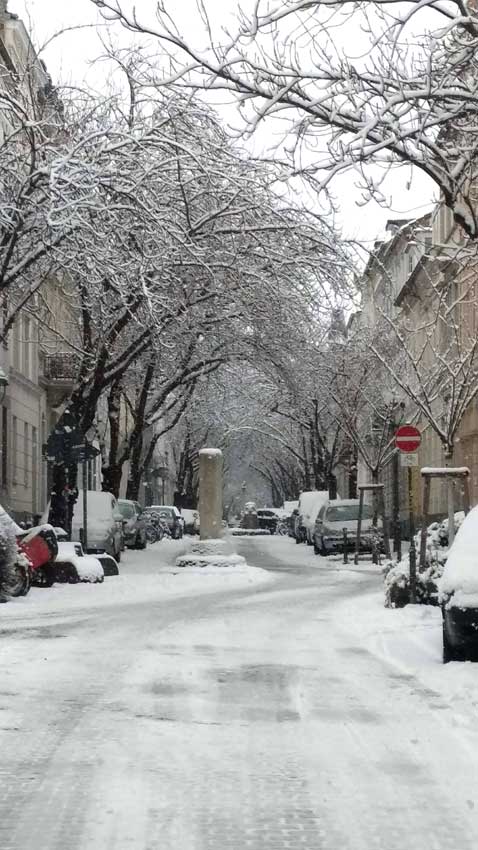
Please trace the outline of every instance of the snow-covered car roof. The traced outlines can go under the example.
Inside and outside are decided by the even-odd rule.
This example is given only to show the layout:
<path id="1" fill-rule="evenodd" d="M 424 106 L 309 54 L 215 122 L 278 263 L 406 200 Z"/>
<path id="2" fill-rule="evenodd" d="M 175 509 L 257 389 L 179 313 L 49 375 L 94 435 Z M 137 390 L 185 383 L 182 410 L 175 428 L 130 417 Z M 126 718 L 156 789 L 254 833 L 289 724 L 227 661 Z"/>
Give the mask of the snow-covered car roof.
<path id="1" fill-rule="evenodd" d="M 478 558 L 477 551 L 478 529 L 478 505 L 469 512 L 458 530 L 453 543 L 448 553 L 447 559 L 442 576 L 438 583 L 439 591 L 442 601 L 447 601 L 452 597 L 452 606 L 467 608 L 478 608 Z"/>

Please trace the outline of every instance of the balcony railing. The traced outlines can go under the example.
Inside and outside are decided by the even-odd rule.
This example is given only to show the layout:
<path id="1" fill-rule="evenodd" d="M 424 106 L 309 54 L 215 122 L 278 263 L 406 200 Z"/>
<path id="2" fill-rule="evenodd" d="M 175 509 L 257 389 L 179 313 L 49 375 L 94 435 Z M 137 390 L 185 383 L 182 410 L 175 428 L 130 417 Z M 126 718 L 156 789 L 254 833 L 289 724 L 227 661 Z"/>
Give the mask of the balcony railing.
<path id="1" fill-rule="evenodd" d="M 47 380 L 55 382 L 74 382 L 77 377 L 80 363 L 77 353 L 56 353 L 58 354 L 46 355 L 44 358 L 44 375 Z"/>

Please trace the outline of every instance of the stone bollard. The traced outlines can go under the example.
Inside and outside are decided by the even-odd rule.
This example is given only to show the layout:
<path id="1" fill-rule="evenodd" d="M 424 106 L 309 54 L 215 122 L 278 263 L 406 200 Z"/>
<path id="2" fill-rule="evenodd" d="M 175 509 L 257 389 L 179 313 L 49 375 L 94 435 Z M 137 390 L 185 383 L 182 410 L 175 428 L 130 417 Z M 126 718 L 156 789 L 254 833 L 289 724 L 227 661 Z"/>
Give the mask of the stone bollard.
<path id="1" fill-rule="evenodd" d="M 205 448 L 199 451 L 199 503 L 200 525 L 200 540 L 220 539 L 222 533 L 222 476 L 223 458 L 221 450 L 212 448 Z"/>
<path id="2" fill-rule="evenodd" d="M 195 570 L 199 568 L 243 569 L 247 567 L 245 559 L 233 550 L 230 539 L 222 536 L 222 473 L 223 459 L 221 450 L 205 448 L 199 452 L 199 502 L 200 524 L 200 540 L 192 543 L 184 554 L 177 556 L 176 565 L 182 568 L 189 568 Z"/>

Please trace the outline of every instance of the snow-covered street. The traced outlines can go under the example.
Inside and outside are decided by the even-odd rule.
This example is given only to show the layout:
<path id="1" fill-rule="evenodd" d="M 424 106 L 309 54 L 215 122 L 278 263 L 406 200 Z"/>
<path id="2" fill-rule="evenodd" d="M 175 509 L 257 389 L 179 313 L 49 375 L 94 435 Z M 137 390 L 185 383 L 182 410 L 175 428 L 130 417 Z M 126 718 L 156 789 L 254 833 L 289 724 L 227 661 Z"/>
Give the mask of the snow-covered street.
<path id="1" fill-rule="evenodd" d="M 33 590 L 28 598 L 2 606 L 0 716 L 1 775 L 0 838 L 1 850 L 84 850 L 242 848 L 404 848 L 475 848 L 478 840 L 478 744 L 475 721 L 478 702 L 477 665 L 441 664 L 438 612 L 384 611 L 380 605 L 380 574 L 368 564 L 348 568 L 313 556 L 310 549 L 283 538 L 238 539 L 237 544 L 249 562 L 268 570 L 235 577 L 173 572 L 171 566 L 181 544 L 158 544 L 144 552 L 127 552 L 121 576 L 102 585 Z"/>

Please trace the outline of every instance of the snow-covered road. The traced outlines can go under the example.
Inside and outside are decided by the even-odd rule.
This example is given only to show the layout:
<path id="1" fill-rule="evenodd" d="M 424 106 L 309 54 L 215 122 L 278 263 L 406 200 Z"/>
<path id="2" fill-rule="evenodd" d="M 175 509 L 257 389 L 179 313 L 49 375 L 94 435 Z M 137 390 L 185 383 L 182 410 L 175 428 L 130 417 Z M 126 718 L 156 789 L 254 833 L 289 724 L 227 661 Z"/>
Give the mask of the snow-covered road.
<path id="1" fill-rule="evenodd" d="M 379 603 L 380 575 L 367 564 L 348 569 L 316 557 L 304 546 L 296 547 L 288 538 L 237 540 L 249 562 L 269 569 L 233 579 L 167 572 L 178 546 L 157 544 L 145 553 L 128 553 L 120 580 L 108 578 L 102 586 L 34 590 L 27 599 L 0 608 L 0 780 L 0 850 L 234 850 L 271 848 L 417 850 L 474 850 L 478 845 L 478 736 L 474 725 L 478 704 L 478 665 L 440 665 L 437 612 L 413 618 L 413 612 L 384 612 Z M 425 635 L 410 647 L 407 629 Z M 459 694 L 459 711 L 452 695 Z"/>

